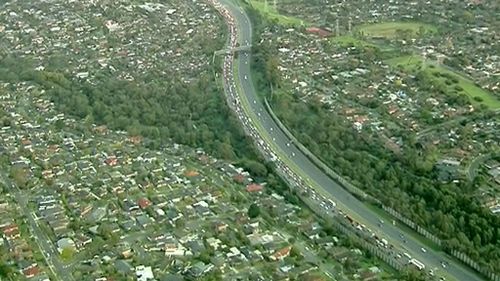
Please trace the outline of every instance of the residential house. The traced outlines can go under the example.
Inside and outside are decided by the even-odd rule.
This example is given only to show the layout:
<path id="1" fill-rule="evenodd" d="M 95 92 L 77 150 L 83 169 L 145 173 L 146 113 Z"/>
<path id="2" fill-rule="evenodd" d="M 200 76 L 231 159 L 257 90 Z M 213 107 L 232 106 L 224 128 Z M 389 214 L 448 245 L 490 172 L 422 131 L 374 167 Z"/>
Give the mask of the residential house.
<path id="1" fill-rule="evenodd" d="M 141 266 L 137 266 L 135 269 L 136 276 L 138 281 L 143 281 L 154 280 L 154 278 L 155 278 L 151 267 L 149 266 L 147 267 L 143 265 L 139 265 Z"/>
<path id="2" fill-rule="evenodd" d="M 284 258 L 289 256 L 292 248 L 292 246 L 287 246 L 277 251 L 269 257 L 272 261 L 276 261 L 284 259 Z"/>
<path id="3" fill-rule="evenodd" d="M 263 186 L 259 184 L 253 183 L 246 185 L 246 191 L 252 193 L 257 192 L 261 192 L 263 190 Z"/>
<path id="4" fill-rule="evenodd" d="M 208 265 L 200 261 L 200 262 L 195 263 L 194 265 L 190 267 L 186 273 L 189 276 L 196 279 L 200 278 L 214 268 L 214 265 L 210 264 L 208 264 Z"/>

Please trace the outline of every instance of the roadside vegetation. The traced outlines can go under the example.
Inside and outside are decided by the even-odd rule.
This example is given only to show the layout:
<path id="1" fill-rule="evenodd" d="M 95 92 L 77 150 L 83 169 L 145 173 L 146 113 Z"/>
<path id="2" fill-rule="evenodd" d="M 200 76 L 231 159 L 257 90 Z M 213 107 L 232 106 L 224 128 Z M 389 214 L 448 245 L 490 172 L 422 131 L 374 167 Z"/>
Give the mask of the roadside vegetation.
<path id="1" fill-rule="evenodd" d="M 294 94 L 299 85 L 289 86 L 291 80 L 307 81 L 308 93 L 330 91 L 346 96 L 346 90 L 339 90 L 339 84 L 346 85 L 344 89 L 355 89 L 355 95 L 374 94 L 373 89 L 351 77 L 352 84 L 338 78 L 324 89 L 317 84 L 319 80 L 332 79 L 330 73 L 318 80 L 308 79 L 295 73 L 284 78 L 281 69 L 293 67 L 280 60 L 280 56 L 296 56 L 304 48 L 314 48 L 319 57 L 332 53 L 349 52 L 350 58 L 334 61 L 345 63 L 347 69 L 366 68 L 373 62 L 386 64 L 388 69 L 401 76 L 411 78 L 390 80 L 391 87 L 398 89 L 418 88 L 419 93 L 431 94 L 440 99 L 440 103 L 457 108 L 474 108 L 473 112 L 463 117 L 473 123 L 486 124 L 498 122 L 499 118 L 492 110 L 500 109 L 500 102 L 494 93 L 482 87 L 462 72 L 441 62 L 431 53 L 425 61 L 409 43 L 413 37 L 422 44 L 438 41 L 438 25 L 415 22 L 384 22 L 357 26 L 351 34 L 344 32 L 341 36 L 328 38 L 329 44 L 323 44 L 324 40 L 310 46 L 306 43 L 312 36 L 302 31 L 303 40 L 299 42 L 286 38 L 287 47 L 294 52 L 281 52 L 268 37 L 260 38 L 265 33 L 271 33 L 273 38 L 280 36 L 287 37 L 286 32 L 281 32 L 256 11 L 250 11 L 254 25 L 253 64 L 255 83 L 261 95 L 269 100 L 274 111 L 300 142 L 333 169 L 355 185 L 438 236 L 444 241 L 443 249 L 449 253 L 452 249 L 466 253 L 474 260 L 496 272 L 500 272 L 500 218 L 482 205 L 475 196 L 477 190 L 485 185 L 484 181 L 469 181 L 461 178 L 454 182 L 440 179 L 441 172 L 436 163 L 443 157 L 445 145 L 442 149 L 418 139 L 416 132 L 400 126 L 395 122 L 387 122 L 387 127 L 396 133 L 401 145 L 399 151 L 388 149 L 388 138 L 381 133 L 363 129 L 358 131 L 353 128 L 352 122 L 346 119 L 346 113 L 331 109 L 339 103 L 338 99 L 328 104 L 321 101 L 325 96 L 308 98 Z M 436 107 L 421 103 L 419 111 L 412 116 L 427 126 L 440 126 L 441 122 L 435 116 Z M 471 138 L 472 134 L 465 134 L 471 127 L 466 120 L 451 128 L 443 122 L 443 130 L 436 130 L 444 135 L 456 131 Z M 368 111 L 385 108 L 381 101 L 362 102 L 349 100 L 347 108 L 358 107 Z M 321 66 L 310 62 L 312 69 L 324 68 L 335 62 L 321 57 Z M 387 77 L 371 71 L 372 80 L 378 84 Z M 295 5 L 289 4 L 295 11 L 289 15 L 300 17 L 301 10 Z M 481 136 L 494 137 L 496 133 L 482 130 Z M 316 11 L 318 7 L 311 5 L 311 10 Z M 313 55 L 304 51 L 308 58 Z M 339 75 L 339 69 L 332 73 Z"/>
<path id="2" fill-rule="evenodd" d="M 285 25 L 302 26 L 306 24 L 303 20 L 295 17 L 291 17 L 280 14 L 273 6 L 273 1 L 261 0 L 250 0 L 251 6 L 258 11 L 263 15 L 273 21 L 277 21 L 280 24 Z"/>

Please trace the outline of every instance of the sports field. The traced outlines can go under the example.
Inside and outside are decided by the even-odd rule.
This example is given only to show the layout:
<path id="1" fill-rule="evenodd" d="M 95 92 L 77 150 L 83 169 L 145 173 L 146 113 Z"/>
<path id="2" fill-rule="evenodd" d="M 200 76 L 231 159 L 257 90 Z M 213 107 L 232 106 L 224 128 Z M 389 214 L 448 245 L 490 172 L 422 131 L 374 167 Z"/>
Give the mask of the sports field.
<path id="1" fill-rule="evenodd" d="M 450 92 L 459 89 L 468 96 L 473 104 L 483 104 L 491 109 L 500 109 L 500 100 L 492 94 L 476 85 L 470 80 L 459 73 L 451 70 L 432 61 L 424 61 L 422 57 L 415 55 L 410 56 L 398 57 L 385 61 L 392 66 L 401 66 L 405 69 L 413 72 L 417 71 L 417 67 L 421 65 L 421 70 L 425 71 L 431 75 L 434 79 L 436 84 L 441 83 L 445 85 Z"/>
<path id="2" fill-rule="evenodd" d="M 385 22 L 381 23 L 377 23 L 373 24 L 361 25 L 355 29 L 365 35 L 370 36 L 380 37 L 393 38 L 397 36 L 398 30 L 407 31 L 411 32 L 412 35 L 416 35 L 420 32 L 437 32 L 437 30 L 434 26 L 426 24 L 415 22 Z"/>

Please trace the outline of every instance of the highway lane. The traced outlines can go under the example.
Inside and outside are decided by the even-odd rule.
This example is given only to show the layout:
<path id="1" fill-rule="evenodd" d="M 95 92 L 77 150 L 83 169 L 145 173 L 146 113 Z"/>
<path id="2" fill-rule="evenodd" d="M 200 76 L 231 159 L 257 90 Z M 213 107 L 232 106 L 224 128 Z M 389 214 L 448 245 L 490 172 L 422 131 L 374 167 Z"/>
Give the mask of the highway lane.
<path id="1" fill-rule="evenodd" d="M 238 69 L 238 77 L 234 77 L 240 85 L 243 92 L 241 98 L 246 98 L 253 115 L 255 115 L 254 122 L 260 122 L 259 127 L 264 128 L 264 140 L 273 140 L 269 144 L 281 159 L 286 156 L 286 163 L 293 163 L 291 169 L 300 175 L 315 187 L 319 187 L 331 195 L 339 207 L 372 230 L 378 233 L 396 247 L 401 247 L 413 257 L 421 261 L 426 265 L 426 269 L 438 268 L 444 270 L 456 280 L 473 281 L 484 280 L 464 266 L 448 258 L 445 253 L 427 249 L 426 253 L 420 250 L 426 246 L 401 229 L 389 223 L 385 223 L 378 227 L 380 220 L 377 214 L 331 179 L 304 155 L 279 128 L 258 98 L 251 78 L 250 63 L 251 57 L 246 53 L 240 53 L 235 61 Z M 220 1 L 230 10 L 236 22 L 240 45 L 252 43 L 252 30 L 250 21 L 242 10 L 229 0 Z M 441 261 L 446 261 L 450 264 L 445 269 L 441 268 Z M 401 236 L 403 234 L 407 242 L 403 243 Z"/>

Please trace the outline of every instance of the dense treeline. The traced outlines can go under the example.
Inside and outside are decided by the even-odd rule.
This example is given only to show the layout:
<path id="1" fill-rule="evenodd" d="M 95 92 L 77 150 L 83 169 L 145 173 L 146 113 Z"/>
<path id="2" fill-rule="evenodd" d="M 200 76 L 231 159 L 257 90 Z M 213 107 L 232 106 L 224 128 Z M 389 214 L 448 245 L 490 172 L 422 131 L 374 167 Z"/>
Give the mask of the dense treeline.
<path id="1" fill-rule="evenodd" d="M 472 258 L 493 271 L 500 272 L 500 218 L 481 206 L 470 194 L 475 188 L 474 183 L 464 181 L 458 184 L 446 184 L 436 180 L 437 173 L 434 169 L 434 163 L 421 152 L 426 149 L 419 146 L 414 135 L 406 135 L 403 140 L 406 145 L 403 152 L 398 155 L 389 152 L 382 141 L 375 135 L 355 131 L 345 118 L 329 111 L 322 103 L 313 101 L 308 104 L 286 94 L 281 94 L 276 82 L 276 76 L 273 72 L 273 62 L 276 56 L 272 52 L 274 48 L 258 38 L 259 31 L 264 25 L 263 20 L 258 13 L 250 10 L 249 13 L 256 27 L 254 42 L 254 68 L 258 78 L 260 90 L 269 93 L 273 85 L 273 94 L 268 96 L 277 115 L 300 141 L 313 153 L 335 170 L 350 179 L 352 183 L 379 199 L 385 204 L 392 207 L 417 223 L 433 232 L 445 241 L 444 246 L 445 250 L 456 249 L 466 253 Z M 483 118 L 489 118 L 486 112 Z"/>
<path id="2" fill-rule="evenodd" d="M 446 246 L 469 253 L 472 258 L 478 260 L 486 257 L 489 264 L 499 271 L 500 250 L 500 220 L 468 195 L 473 187 L 468 181 L 458 185 L 441 183 L 433 179 L 431 170 L 431 177 L 423 177 L 428 173 L 429 165 L 417 153 L 417 147 L 409 147 L 399 156 L 387 152 L 383 143 L 376 138 L 359 134 L 352 129 L 350 125 L 342 122 L 343 118 L 311 105 L 307 107 L 303 102 L 279 97 L 274 106 L 281 120 L 287 124 L 302 143 L 337 171 L 351 178 L 354 184 L 360 187 L 421 225 L 441 235 L 438 235 L 447 241 Z M 412 142 L 409 138 L 404 142 Z"/>
<path id="3" fill-rule="evenodd" d="M 61 72 L 49 71 L 34 71 L 32 63 L 28 60 L 17 57 L 10 56 L 0 60 L 0 76 L 4 81 L 11 82 L 11 87 L 15 87 L 16 82 L 30 81 L 42 86 L 60 111 L 82 119 L 89 124 L 103 124 L 114 130 L 125 130 L 131 135 L 140 135 L 145 137 L 150 148 L 155 148 L 172 141 L 194 147 L 200 147 L 212 155 L 241 164 L 256 176 L 264 180 L 268 179 L 270 171 L 255 149 L 251 140 L 244 133 L 238 121 L 226 104 L 222 90 L 217 88 L 213 75 L 209 74 L 199 77 L 196 81 L 189 84 L 173 79 L 167 81 L 154 80 L 143 82 L 120 80 L 102 73 L 97 78 L 97 84 L 72 80 Z M 275 185 L 283 185 L 274 176 Z"/>

